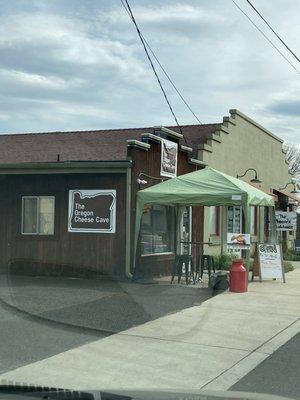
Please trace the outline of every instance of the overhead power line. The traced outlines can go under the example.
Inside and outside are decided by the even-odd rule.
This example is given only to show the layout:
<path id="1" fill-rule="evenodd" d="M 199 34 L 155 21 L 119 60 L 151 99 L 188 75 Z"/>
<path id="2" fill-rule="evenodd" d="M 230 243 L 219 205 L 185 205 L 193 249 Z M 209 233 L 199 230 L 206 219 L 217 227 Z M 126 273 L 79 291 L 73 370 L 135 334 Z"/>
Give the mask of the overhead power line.
<path id="1" fill-rule="evenodd" d="M 158 75 L 154 65 L 151 58 L 149 54 L 145 43 L 142 37 L 142 35 L 136 21 L 132 11 L 128 2 L 128 0 L 125 0 L 127 8 L 130 14 L 130 17 L 135 26 L 141 42 L 145 51 L 147 57 L 150 63 L 151 67 L 159 85 L 165 99 L 167 103 L 177 125 L 182 134 L 182 130 L 180 125 L 175 114 L 165 91 Z M 121 0 L 122 3 L 124 7 L 124 4 L 122 0 Z"/>
<path id="2" fill-rule="evenodd" d="M 141 31 L 141 35 L 144 42 L 159 66 L 166 77 L 174 89 L 181 99 L 188 109 L 199 123 L 199 124 L 203 124 L 193 110 L 176 86 L 174 82 L 169 75 L 159 60 L 157 56 L 153 50 L 143 34 Z M 131 19 L 131 15 L 125 4 L 123 0 L 121 0 L 123 6 Z"/>
<path id="3" fill-rule="evenodd" d="M 268 37 L 255 23 L 242 9 L 235 1 L 236 0 L 232 0 L 232 1 L 235 5 L 246 17 L 251 23 L 264 37 L 272 46 L 272 47 L 276 49 L 276 50 L 289 64 L 297 73 L 300 73 L 300 72 L 289 60 L 280 50 Z"/>
<path id="4" fill-rule="evenodd" d="M 267 25 L 280 41 L 286 48 L 296 59 L 300 64 L 300 60 L 297 56 L 276 32 L 268 22 L 257 9 L 249 0 L 246 0 L 247 2 L 252 8 L 260 17 Z"/>

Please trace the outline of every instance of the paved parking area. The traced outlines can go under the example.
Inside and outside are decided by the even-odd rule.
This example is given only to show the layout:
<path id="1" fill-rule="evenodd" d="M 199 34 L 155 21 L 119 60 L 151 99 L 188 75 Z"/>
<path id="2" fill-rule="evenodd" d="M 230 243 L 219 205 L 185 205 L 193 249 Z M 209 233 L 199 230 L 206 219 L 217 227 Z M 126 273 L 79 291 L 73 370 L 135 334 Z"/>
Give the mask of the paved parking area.
<path id="1" fill-rule="evenodd" d="M 120 282 L 105 280 L 96 280 L 44 277 L 4 276 L 3 274 L 0 278 L 0 318 L 1 322 L 0 339 L 0 373 L 49 357 L 93 341 L 98 340 L 127 329 L 192 306 L 200 304 L 211 296 L 210 290 L 202 286 L 170 285 L 168 281 L 157 284 L 145 285 L 136 284 L 129 282 Z"/>
<path id="2" fill-rule="evenodd" d="M 130 282 L 122 282 L 103 279 L 95 280 L 67 278 L 11 276 L 9 280 L 2 279 L 1 298 L 9 304 L 30 315 L 58 323 L 66 324 L 107 333 L 115 333 L 146 322 L 173 312 L 179 311 L 188 307 L 200 304 L 211 296 L 210 290 L 205 286 L 190 286 L 174 284 L 170 285 L 168 281 L 157 284 L 138 284 Z"/>
<path id="3" fill-rule="evenodd" d="M 227 390 L 235 384 L 299 332 L 299 293 L 300 269 L 287 274 L 285 284 L 278 280 L 254 281 L 249 286 L 249 291 L 245 293 L 226 292 L 197 305 L 173 312 L 175 307 L 182 307 L 185 301 L 191 304 L 195 299 L 194 295 L 200 288 L 163 285 L 144 286 L 142 291 L 138 285 L 129 285 L 128 291 L 148 317 L 162 312 L 155 303 L 150 301 L 152 297 L 160 299 L 159 305 L 166 304 L 164 310 L 167 314 L 121 332 L 96 340 L 34 363 L 16 369 L 8 373 L 2 374 L 1 379 L 76 389 L 77 390 L 95 389 L 112 390 L 116 388 L 129 390 L 150 388 L 163 389 L 182 389 Z M 155 289 L 159 294 L 153 297 Z"/>

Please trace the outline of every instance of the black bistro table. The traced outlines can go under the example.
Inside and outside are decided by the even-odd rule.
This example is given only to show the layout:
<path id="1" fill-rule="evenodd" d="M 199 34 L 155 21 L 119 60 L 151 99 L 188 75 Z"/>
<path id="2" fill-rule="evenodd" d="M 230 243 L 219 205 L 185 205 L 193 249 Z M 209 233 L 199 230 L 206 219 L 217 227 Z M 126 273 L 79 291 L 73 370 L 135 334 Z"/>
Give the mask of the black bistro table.
<path id="1" fill-rule="evenodd" d="M 203 253 L 203 246 L 211 242 L 185 241 L 180 241 L 181 244 L 188 246 L 188 252 L 185 254 L 176 254 L 175 261 L 172 274 L 171 282 L 172 284 L 176 275 L 178 276 L 178 283 L 180 283 L 183 272 L 183 264 L 185 267 L 185 280 L 187 285 L 191 283 L 195 284 L 202 280 L 204 268 L 204 262 L 207 261 L 209 276 L 212 268 L 214 270 L 214 266 L 213 259 L 211 262 L 210 256 L 205 256 Z M 194 259 L 196 259 L 196 265 L 194 265 Z M 196 253 L 198 255 L 193 257 Z M 197 253 L 197 249 L 199 249 Z"/>

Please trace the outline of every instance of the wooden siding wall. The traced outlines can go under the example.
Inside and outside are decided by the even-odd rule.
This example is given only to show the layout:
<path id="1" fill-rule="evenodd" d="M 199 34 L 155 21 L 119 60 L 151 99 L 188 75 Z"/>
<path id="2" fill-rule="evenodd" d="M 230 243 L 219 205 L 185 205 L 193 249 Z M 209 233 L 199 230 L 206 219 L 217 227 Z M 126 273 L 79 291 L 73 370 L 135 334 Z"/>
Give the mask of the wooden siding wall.
<path id="1" fill-rule="evenodd" d="M 13 175 L 0 178 L 0 223 L 0 265 L 2 269 L 10 268 L 13 272 L 39 274 L 58 274 L 80 276 L 89 274 L 96 275 L 123 276 L 125 269 L 125 246 L 126 174 L 100 174 L 28 175 L 17 176 Z M 69 189 L 116 189 L 117 195 L 116 234 L 74 233 L 68 232 L 68 193 Z M 24 195 L 40 196 L 44 195 L 55 196 L 55 232 L 53 236 L 21 235 L 21 215 L 22 199 Z"/>
<path id="2" fill-rule="evenodd" d="M 137 182 L 138 177 L 140 172 L 156 177 L 160 177 L 161 153 L 161 143 L 150 139 L 151 148 L 147 151 L 135 147 L 131 148 L 129 154 L 133 161 L 132 176 L 132 194 L 131 228 L 132 236 L 131 259 L 132 261 L 134 252 L 133 244 L 135 217 L 136 194 L 139 189 Z M 175 254 L 170 254 L 164 255 L 160 254 L 148 256 L 141 256 L 139 247 L 137 253 L 137 266 L 138 276 L 163 276 L 171 273 L 175 258 Z M 203 241 L 203 226 L 204 210 L 202 206 L 193 207 L 193 220 L 192 235 L 194 241 Z M 188 163 L 189 154 L 179 150 L 178 157 L 177 176 L 195 171 L 197 166 Z M 143 177 L 141 178 L 147 180 L 148 184 L 140 187 L 142 189 L 160 182 Z"/>

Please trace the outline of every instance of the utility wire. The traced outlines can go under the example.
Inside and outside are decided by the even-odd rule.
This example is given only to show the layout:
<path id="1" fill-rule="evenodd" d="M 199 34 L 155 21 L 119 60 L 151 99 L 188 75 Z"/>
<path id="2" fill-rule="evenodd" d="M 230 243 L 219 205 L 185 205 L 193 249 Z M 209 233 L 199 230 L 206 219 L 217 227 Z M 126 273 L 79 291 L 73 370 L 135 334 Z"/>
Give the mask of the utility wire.
<path id="1" fill-rule="evenodd" d="M 297 56 L 290 48 L 281 38 L 271 26 L 262 15 L 249 0 L 246 0 L 247 2 L 252 8 L 260 17 L 267 25 L 276 36 L 287 49 L 296 59 L 300 64 L 300 60 Z"/>
<path id="2" fill-rule="evenodd" d="M 290 65 L 297 73 L 300 73 L 300 72 L 288 59 L 280 50 L 268 37 L 254 22 L 241 8 L 235 1 L 236 0 L 232 0 L 232 1 L 235 5 L 246 17 L 255 27 L 276 50 Z"/>
<path id="3" fill-rule="evenodd" d="M 157 80 L 164 97 L 167 103 L 176 123 L 179 129 L 181 134 L 183 134 L 181 126 L 180 126 L 176 116 L 171 105 L 169 101 L 166 93 L 163 87 L 159 77 L 157 73 L 151 58 L 149 54 L 145 43 L 142 37 L 142 35 L 136 21 L 129 4 L 127 0 L 125 0 L 127 7 L 128 10 L 130 14 L 130 18 L 131 18 L 134 24 L 142 44 L 153 71 Z M 122 4 L 124 5 L 123 1 L 121 0 Z"/>
<path id="4" fill-rule="evenodd" d="M 161 63 L 153 50 L 146 39 L 142 33 L 141 34 L 142 38 L 149 50 L 161 69 L 164 74 L 170 83 L 181 99 L 186 106 L 195 118 L 201 125 L 203 124 L 198 117 L 194 112 L 191 107 L 180 92 L 171 78 Z M 128 9 L 123 1 L 124 0 L 121 0 L 122 3 L 126 11 L 131 19 L 132 19 Z"/>

